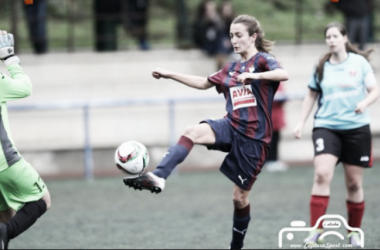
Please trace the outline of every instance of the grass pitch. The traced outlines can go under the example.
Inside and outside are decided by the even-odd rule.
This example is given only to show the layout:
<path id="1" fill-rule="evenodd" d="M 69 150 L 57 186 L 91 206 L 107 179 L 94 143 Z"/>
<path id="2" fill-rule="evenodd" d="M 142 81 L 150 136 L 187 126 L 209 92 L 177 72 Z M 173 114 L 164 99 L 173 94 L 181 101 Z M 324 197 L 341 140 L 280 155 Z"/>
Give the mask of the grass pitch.
<path id="1" fill-rule="evenodd" d="M 232 183 L 218 171 L 209 172 L 185 173 L 169 177 L 164 193 L 156 195 L 146 191 L 136 191 L 125 186 L 122 181 L 123 176 L 108 178 L 100 178 L 92 181 L 80 180 L 51 180 L 46 182 L 52 195 L 52 208 L 29 230 L 10 242 L 10 249 L 228 249 L 231 237 L 232 217 Z M 263 171 L 260 175 L 250 194 L 251 210 L 251 221 L 245 240 L 245 249 L 278 248 L 278 235 L 281 228 L 289 227 L 292 220 L 302 220 L 309 223 L 309 201 L 313 175 L 313 168 L 309 166 L 288 169 L 290 170 L 280 173 L 271 173 Z M 379 187 L 380 163 L 365 171 L 364 184 L 366 208 L 362 226 L 365 236 L 365 248 L 379 249 L 380 222 L 379 215 L 380 210 Z M 328 214 L 339 214 L 346 218 L 344 174 L 342 167 L 338 166 L 333 180 Z M 325 239 L 332 244 L 347 243 L 346 239 L 342 241 L 335 236 L 327 236 Z M 297 232 L 291 243 L 300 243 L 307 233 Z M 346 236 L 345 229 L 336 230 Z"/>

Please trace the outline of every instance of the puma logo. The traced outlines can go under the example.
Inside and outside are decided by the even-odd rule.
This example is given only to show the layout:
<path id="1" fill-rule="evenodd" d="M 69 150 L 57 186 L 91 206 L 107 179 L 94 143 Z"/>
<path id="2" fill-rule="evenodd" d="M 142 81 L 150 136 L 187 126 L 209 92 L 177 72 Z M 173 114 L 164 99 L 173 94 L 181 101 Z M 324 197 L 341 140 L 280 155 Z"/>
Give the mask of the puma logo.
<path id="1" fill-rule="evenodd" d="M 234 226 L 233 231 L 240 233 L 240 234 L 245 235 L 245 232 L 248 230 L 246 229 L 245 229 L 241 231 L 237 229 L 236 229 Z"/>
<path id="2" fill-rule="evenodd" d="M 241 181 L 243 185 L 244 183 L 247 179 L 243 179 L 240 174 L 238 177 Z"/>

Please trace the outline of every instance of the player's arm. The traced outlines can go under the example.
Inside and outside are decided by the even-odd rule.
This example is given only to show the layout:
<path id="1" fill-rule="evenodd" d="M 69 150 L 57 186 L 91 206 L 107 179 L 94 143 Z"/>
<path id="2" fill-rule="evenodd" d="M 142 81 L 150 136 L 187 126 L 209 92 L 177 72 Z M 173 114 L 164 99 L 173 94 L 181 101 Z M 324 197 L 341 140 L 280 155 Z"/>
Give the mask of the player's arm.
<path id="1" fill-rule="evenodd" d="M 8 100 L 15 99 L 24 98 L 28 96 L 32 93 L 32 85 L 30 80 L 28 76 L 24 72 L 18 63 L 14 62 L 14 63 L 10 64 L 7 68 L 10 74 L 10 77 L 1 72 L 0 77 L 0 96 L 1 100 Z"/>
<path id="2" fill-rule="evenodd" d="M 29 78 L 23 71 L 20 65 L 20 59 L 14 55 L 14 48 L 13 35 L 9 34 L 5 31 L 0 31 L 0 58 L 3 62 L 10 74 L 10 77 L 0 72 L 0 98 L 2 101 L 7 100 L 22 98 L 30 95 L 32 91 L 32 87 L 31 82 Z"/>
<path id="3" fill-rule="evenodd" d="M 368 93 L 368 94 L 365 99 L 364 99 L 360 102 L 357 103 L 355 111 L 357 113 L 363 113 L 366 108 L 367 107 L 376 101 L 379 97 L 380 93 L 380 89 L 373 72 L 369 72 L 371 73 L 368 73 L 364 80 L 364 83 L 367 89 Z"/>
<path id="4" fill-rule="evenodd" d="M 159 68 L 158 68 L 152 71 L 153 78 L 154 77 L 157 79 L 163 78 L 170 79 L 174 80 L 183 84 L 190 87 L 198 89 L 207 89 L 213 87 L 214 85 L 208 81 L 206 77 L 203 77 L 185 74 L 169 71 Z"/>
<path id="5" fill-rule="evenodd" d="M 262 79 L 274 81 L 287 81 L 289 78 L 288 72 L 285 70 L 281 68 L 276 68 L 276 69 L 269 71 L 257 73 L 251 73 L 245 72 L 239 75 L 238 77 L 238 81 L 243 83 L 248 79 L 254 79 L 252 80 L 258 79 Z"/>
<path id="6" fill-rule="evenodd" d="M 309 90 L 305 97 L 303 101 L 300 120 L 296 126 L 293 131 L 294 136 L 298 139 L 301 138 L 302 134 L 303 127 L 306 121 L 309 116 L 313 106 L 319 94 L 320 93 L 309 88 Z"/>

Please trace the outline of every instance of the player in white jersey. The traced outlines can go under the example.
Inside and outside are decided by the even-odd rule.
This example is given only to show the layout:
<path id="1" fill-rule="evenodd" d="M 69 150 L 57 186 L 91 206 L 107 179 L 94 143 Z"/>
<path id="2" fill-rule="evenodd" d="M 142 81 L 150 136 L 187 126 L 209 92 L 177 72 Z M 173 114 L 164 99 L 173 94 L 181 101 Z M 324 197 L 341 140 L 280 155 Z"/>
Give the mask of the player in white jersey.
<path id="1" fill-rule="evenodd" d="M 362 183 L 363 175 L 363 168 L 372 167 L 370 119 L 366 108 L 379 97 L 379 88 L 372 69 L 368 61 L 368 57 L 372 50 L 360 51 L 351 45 L 348 39 L 346 30 L 340 23 L 331 23 L 326 27 L 324 35 L 330 51 L 319 62 L 309 83 L 309 90 L 303 102 L 300 121 L 293 131 L 296 138 L 301 138 L 303 127 L 310 113 L 316 99 L 318 98 L 318 109 L 315 115 L 313 138 L 315 154 L 314 161 L 314 178 L 310 202 L 310 216 L 311 226 L 315 225 L 319 217 L 325 214 L 328 204 L 330 193 L 330 184 L 332 180 L 335 167 L 339 162 L 343 163 L 347 193 L 346 201 L 348 216 L 348 223 L 350 227 L 360 228 L 365 206 Z M 305 243 L 320 243 L 319 238 L 324 229 L 321 222 L 318 229 L 314 231 L 305 239 Z M 350 243 L 354 246 L 360 246 L 359 232 L 349 232 L 348 236 Z"/>
<path id="2" fill-rule="evenodd" d="M 10 77 L 4 73 L 0 73 L 0 175 L 0 249 L 8 249 L 8 244 L 10 240 L 16 237 L 33 225 L 41 215 L 45 213 L 50 206 L 51 202 L 49 192 L 44 182 L 36 171 L 19 153 L 16 148 L 11 136 L 7 112 L 7 101 L 23 98 L 29 96 L 32 90 L 32 86 L 29 78 L 23 71 L 20 65 L 20 61 L 18 57 L 14 55 L 13 40 L 13 36 L 5 31 L 0 31 L 0 57 L 10 74 Z M 27 122 L 24 129 L 28 129 Z"/>

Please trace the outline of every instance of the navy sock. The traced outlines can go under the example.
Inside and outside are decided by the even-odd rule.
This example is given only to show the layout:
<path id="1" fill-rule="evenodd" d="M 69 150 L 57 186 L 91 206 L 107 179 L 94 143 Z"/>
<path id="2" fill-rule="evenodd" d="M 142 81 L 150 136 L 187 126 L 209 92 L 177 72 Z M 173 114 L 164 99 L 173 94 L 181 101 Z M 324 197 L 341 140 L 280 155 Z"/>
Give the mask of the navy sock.
<path id="1" fill-rule="evenodd" d="M 156 176 L 166 179 L 167 179 L 175 167 L 185 159 L 191 150 L 194 144 L 194 142 L 187 137 L 182 135 L 177 144 L 169 148 L 164 157 L 161 161 L 157 167 L 153 172 Z"/>
<path id="2" fill-rule="evenodd" d="M 7 234 L 9 239 L 12 239 L 16 237 L 26 230 L 35 223 L 40 216 L 45 213 L 47 209 L 45 201 L 41 198 L 40 200 L 33 202 L 26 203 L 15 215 L 12 219 L 5 223 L 7 227 Z"/>
<path id="3" fill-rule="evenodd" d="M 233 220 L 232 240 L 230 245 L 232 250 L 233 249 L 241 249 L 243 246 L 244 239 L 246 234 L 251 217 L 250 216 L 250 204 L 247 205 L 247 206 L 241 209 L 235 208 Z"/>

